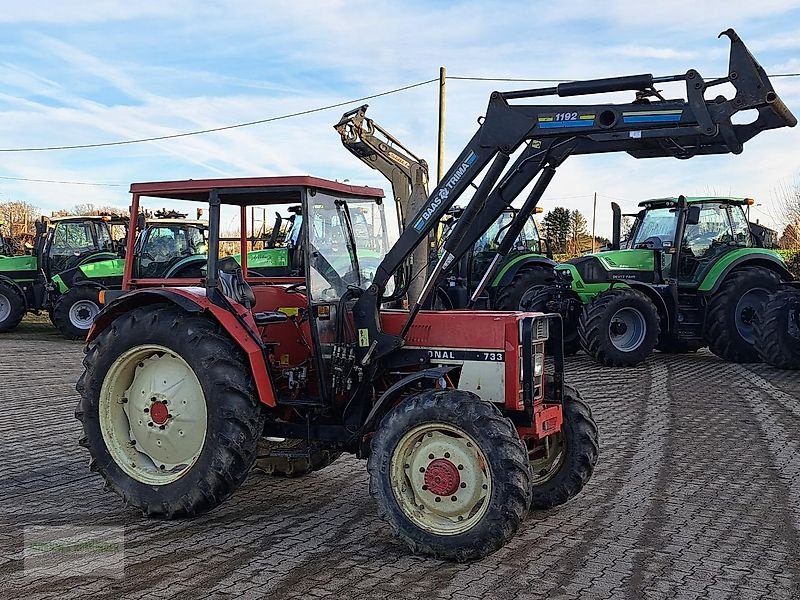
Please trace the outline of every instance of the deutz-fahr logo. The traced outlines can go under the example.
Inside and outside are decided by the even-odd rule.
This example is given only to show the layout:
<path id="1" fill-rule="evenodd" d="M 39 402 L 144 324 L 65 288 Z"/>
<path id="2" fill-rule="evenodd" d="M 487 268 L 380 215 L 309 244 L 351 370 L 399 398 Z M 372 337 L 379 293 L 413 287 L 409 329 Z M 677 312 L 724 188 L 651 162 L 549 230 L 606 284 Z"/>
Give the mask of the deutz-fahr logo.
<path id="1" fill-rule="evenodd" d="M 453 188 L 477 159 L 476 155 L 473 150 L 465 159 L 454 173 L 446 182 L 424 210 L 421 217 L 414 225 L 414 229 L 419 232 L 423 230 L 426 224 L 436 212 L 441 205 L 448 197 Z"/>

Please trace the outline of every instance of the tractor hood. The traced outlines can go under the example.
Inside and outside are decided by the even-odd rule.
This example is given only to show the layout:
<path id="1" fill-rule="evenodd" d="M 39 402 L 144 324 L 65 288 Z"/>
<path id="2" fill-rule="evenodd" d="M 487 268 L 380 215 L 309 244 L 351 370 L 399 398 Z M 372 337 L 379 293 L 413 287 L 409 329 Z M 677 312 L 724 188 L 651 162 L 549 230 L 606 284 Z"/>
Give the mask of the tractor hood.
<path id="1" fill-rule="evenodd" d="M 580 289 L 585 284 L 590 284 L 622 280 L 632 280 L 651 281 L 655 270 L 655 253 L 651 250 L 643 249 L 608 251 L 600 253 L 586 255 L 566 261 L 555 268 L 559 271 L 569 272 L 574 285 Z"/>
<path id="2" fill-rule="evenodd" d="M 585 258 L 597 258 L 606 270 L 627 269 L 650 271 L 654 269 L 654 258 L 655 254 L 652 250 L 644 249 L 629 249 L 627 250 L 615 250 L 599 253 L 587 255 L 573 260 L 578 261 Z"/>
<path id="3" fill-rule="evenodd" d="M 19 273 L 25 271 L 31 271 L 35 272 L 37 269 L 37 260 L 35 256 L 25 255 L 21 256 L 4 256 L 0 257 L 0 275 L 4 275 L 11 276 L 11 273 Z"/>

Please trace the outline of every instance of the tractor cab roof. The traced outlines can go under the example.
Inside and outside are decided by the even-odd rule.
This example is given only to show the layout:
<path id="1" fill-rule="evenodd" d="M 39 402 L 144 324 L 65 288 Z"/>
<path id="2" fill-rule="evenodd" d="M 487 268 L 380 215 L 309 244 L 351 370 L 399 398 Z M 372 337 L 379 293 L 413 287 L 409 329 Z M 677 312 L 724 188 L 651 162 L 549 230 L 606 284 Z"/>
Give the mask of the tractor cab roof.
<path id="1" fill-rule="evenodd" d="M 171 225 L 188 225 L 203 228 L 208 228 L 208 221 L 191 219 L 171 218 L 166 218 L 162 219 L 156 218 L 146 220 L 147 226 L 160 224 Z"/>
<path id="2" fill-rule="evenodd" d="M 301 202 L 301 190 L 309 188 L 338 195 L 361 197 L 384 198 L 384 193 L 382 189 L 363 186 L 356 186 L 310 176 L 232 178 L 135 183 L 131 184 L 130 191 L 134 195 L 200 202 L 208 202 L 210 193 L 215 190 L 220 198 L 221 203 L 240 206 L 294 204 Z"/>
<path id="3" fill-rule="evenodd" d="M 684 197 L 688 204 L 716 203 L 720 203 L 738 205 L 748 205 L 753 203 L 752 199 L 743 197 L 711 196 L 699 196 L 697 197 Z M 639 203 L 638 206 L 646 208 L 654 208 L 664 206 L 675 205 L 679 202 L 679 197 L 667 197 L 663 198 L 649 199 Z"/>
<path id="4" fill-rule="evenodd" d="M 129 217 L 126 215 L 71 215 L 69 216 L 47 217 L 47 219 L 50 223 L 73 221 L 106 221 L 108 222 L 113 221 L 117 222 L 122 221 L 128 221 Z"/>

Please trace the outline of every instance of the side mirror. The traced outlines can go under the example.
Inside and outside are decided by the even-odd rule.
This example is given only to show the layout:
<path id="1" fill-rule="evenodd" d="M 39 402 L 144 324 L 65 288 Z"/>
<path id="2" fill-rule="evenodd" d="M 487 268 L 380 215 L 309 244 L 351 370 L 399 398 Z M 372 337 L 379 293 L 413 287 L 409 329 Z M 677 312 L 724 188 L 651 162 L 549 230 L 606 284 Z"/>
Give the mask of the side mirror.
<path id="1" fill-rule="evenodd" d="M 145 229 L 146 225 L 146 220 L 145 215 L 140 213 L 137 217 L 136 223 L 136 227 L 138 231 L 142 231 Z"/>
<path id="2" fill-rule="evenodd" d="M 696 205 L 688 207 L 687 212 L 686 221 L 686 225 L 696 225 L 700 223 L 701 207 Z"/>

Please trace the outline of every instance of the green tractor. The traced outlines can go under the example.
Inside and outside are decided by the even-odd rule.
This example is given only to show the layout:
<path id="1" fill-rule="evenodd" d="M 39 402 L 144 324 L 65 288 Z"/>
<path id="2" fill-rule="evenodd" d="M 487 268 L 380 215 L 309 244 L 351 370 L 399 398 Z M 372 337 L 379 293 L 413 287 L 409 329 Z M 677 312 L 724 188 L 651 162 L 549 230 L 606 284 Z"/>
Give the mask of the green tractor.
<path id="1" fill-rule="evenodd" d="M 137 222 L 137 234 L 132 265 L 132 276 L 137 278 L 156 279 L 179 279 L 201 277 L 201 268 L 205 265 L 207 249 L 207 223 L 203 221 L 186 219 L 186 215 L 172 211 L 157 211 L 154 218 L 145 220 L 144 215 Z M 118 255 L 104 259 L 72 266 L 53 276 L 50 287 L 51 299 L 51 318 L 58 330 L 68 339 L 84 339 L 101 307 L 100 294 L 101 290 L 116 290 L 121 288 L 126 262 L 124 243 Z"/>
<path id="2" fill-rule="evenodd" d="M 744 208 L 753 200 L 743 198 L 682 196 L 643 201 L 625 245 L 620 243 L 621 211 L 614 205 L 614 239 L 610 250 L 572 259 L 556 267 L 556 284 L 540 288 L 530 299 L 527 309 L 561 312 L 565 325 L 565 337 L 574 350 L 578 344 L 599 363 L 608 366 L 631 366 L 641 363 L 656 349 L 666 352 L 691 352 L 706 346 L 721 359 L 734 362 L 756 362 L 761 359 L 754 343 L 754 324 L 767 299 L 778 290 L 782 282 L 793 278 L 779 254 L 761 247 L 759 239 L 753 235 Z"/>
<path id="3" fill-rule="evenodd" d="M 3 257 L 0 261 L 0 333 L 10 331 L 19 324 L 26 312 L 38 313 L 46 309 L 54 321 L 54 308 L 59 299 L 61 290 L 57 280 L 58 275 L 76 268 L 85 268 L 91 271 L 91 265 L 118 257 L 127 231 L 127 217 L 97 216 L 69 216 L 37 221 L 32 255 Z"/>
<path id="4" fill-rule="evenodd" d="M 755 346 L 761 359 L 766 363 L 782 369 L 800 369 L 800 285 L 796 281 L 783 285 L 776 293 L 772 294 L 762 310 L 757 316 L 755 324 Z"/>

